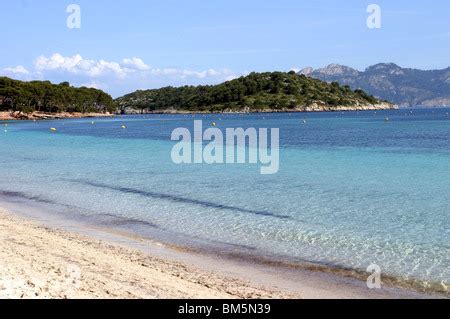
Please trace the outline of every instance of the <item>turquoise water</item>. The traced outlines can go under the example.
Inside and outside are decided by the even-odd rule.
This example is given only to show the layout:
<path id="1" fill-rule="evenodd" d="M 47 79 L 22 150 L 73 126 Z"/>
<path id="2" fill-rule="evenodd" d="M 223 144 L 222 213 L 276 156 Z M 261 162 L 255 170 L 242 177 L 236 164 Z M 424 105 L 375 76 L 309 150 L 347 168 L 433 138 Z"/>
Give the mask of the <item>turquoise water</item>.
<path id="1" fill-rule="evenodd" d="M 90 221 L 113 227 L 123 227 L 141 233 L 155 234 L 155 230 L 186 244 L 193 241 L 287 261 L 310 261 L 332 266 L 365 270 L 372 263 L 378 264 L 384 273 L 402 278 L 418 279 L 448 285 L 450 274 L 450 119 L 447 110 L 429 110 L 333 113 L 229 115 L 152 115 L 105 119 L 90 119 L 10 123 L 0 131 L 0 200 L 22 199 L 61 207 L 61 219 L 68 214 L 91 217 Z M 179 127 L 193 127 L 193 119 L 203 119 L 206 124 L 216 122 L 218 128 L 235 127 L 280 127 L 280 172 L 274 175 L 260 175 L 259 165 L 176 165 L 171 160 L 171 150 L 174 144 L 170 139 L 172 129 Z M 50 127 L 58 128 L 58 133 L 50 133 Z"/>

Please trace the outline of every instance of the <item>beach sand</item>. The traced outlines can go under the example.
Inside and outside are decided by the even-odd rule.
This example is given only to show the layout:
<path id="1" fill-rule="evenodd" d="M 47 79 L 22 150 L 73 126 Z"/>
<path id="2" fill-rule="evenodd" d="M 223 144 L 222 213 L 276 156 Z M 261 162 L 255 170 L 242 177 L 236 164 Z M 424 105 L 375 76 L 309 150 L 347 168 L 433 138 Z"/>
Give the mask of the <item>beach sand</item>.
<path id="1" fill-rule="evenodd" d="M 170 299 L 305 299 L 406 299 L 442 297 L 384 285 L 382 290 L 369 290 L 364 280 L 317 270 L 311 270 L 309 266 L 298 268 L 265 265 L 255 262 L 244 262 L 222 257 L 218 254 L 206 255 L 187 248 L 168 245 L 128 234 L 84 225 L 73 225 L 68 228 L 66 222 L 55 224 L 45 217 L 37 219 L 24 213 L 19 206 L 13 205 L 14 214 L 0 207 L 0 299 L 5 298 L 60 298 L 77 299 L 81 298 Z M 25 207 L 25 211 L 33 210 Z"/>
<path id="2" fill-rule="evenodd" d="M 181 263 L 161 259 L 147 255 L 136 250 L 118 245 L 109 244 L 93 239 L 59 230 L 47 228 L 0 210 L 0 298 L 175 298 L 294 298 L 298 296 L 260 287 L 253 287 L 241 280 L 224 277 L 187 266 Z"/>

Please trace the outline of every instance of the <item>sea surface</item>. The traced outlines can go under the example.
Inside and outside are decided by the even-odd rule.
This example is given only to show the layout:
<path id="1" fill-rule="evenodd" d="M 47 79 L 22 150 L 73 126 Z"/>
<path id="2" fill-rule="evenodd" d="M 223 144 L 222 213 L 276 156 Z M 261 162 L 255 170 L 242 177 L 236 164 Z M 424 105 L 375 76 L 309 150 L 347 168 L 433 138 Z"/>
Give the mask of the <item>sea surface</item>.
<path id="1" fill-rule="evenodd" d="M 426 286 L 438 286 L 448 290 L 450 275 L 450 109 L 408 110 L 332 113 L 200 115 L 145 115 L 98 119 L 74 119 L 37 122 L 2 122 L 0 133 L 0 200 L 23 200 L 56 207 L 60 218 L 79 217 L 106 227 L 115 227 L 146 236 L 153 236 L 182 245 L 204 245 L 216 249 L 292 262 L 306 261 L 339 268 L 365 270 L 372 264 L 379 265 L 383 273 L 404 280 L 419 280 Z M 260 175 L 260 164 L 212 165 L 203 164 L 177 165 L 171 159 L 171 151 L 176 142 L 170 140 L 172 131 L 179 127 L 193 128 L 193 120 L 203 120 L 207 128 L 214 122 L 221 129 L 232 127 L 280 128 L 280 171 L 273 175 Z"/>

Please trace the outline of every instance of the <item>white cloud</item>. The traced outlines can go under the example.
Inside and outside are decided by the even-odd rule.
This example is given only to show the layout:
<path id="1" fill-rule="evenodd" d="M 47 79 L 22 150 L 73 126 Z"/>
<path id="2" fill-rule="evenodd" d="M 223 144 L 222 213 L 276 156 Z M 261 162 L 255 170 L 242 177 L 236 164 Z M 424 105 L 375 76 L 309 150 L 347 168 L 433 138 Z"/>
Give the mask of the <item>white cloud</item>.
<path id="1" fill-rule="evenodd" d="M 29 74 L 29 72 L 24 66 L 20 65 L 18 65 L 18 66 L 10 68 L 5 68 L 4 71 L 8 73 L 16 74 L 27 75 Z"/>
<path id="2" fill-rule="evenodd" d="M 216 70 L 214 69 L 210 69 L 202 71 L 197 71 L 185 69 L 169 68 L 156 68 L 150 70 L 150 74 L 154 76 L 170 76 L 181 79 L 193 78 L 197 79 L 218 78 L 223 78 L 225 79 L 231 76 L 237 76 L 231 70 L 225 69 Z"/>
<path id="3" fill-rule="evenodd" d="M 187 77 L 190 76 L 194 76 L 201 79 L 208 77 L 211 77 L 220 75 L 222 73 L 219 71 L 217 71 L 213 69 L 211 69 L 204 71 L 199 71 L 201 72 L 196 71 L 184 70 L 182 75 Z"/>
<path id="4" fill-rule="evenodd" d="M 56 53 L 49 57 L 43 56 L 38 57 L 35 62 L 35 67 L 38 72 L 53 71 L 66 72 L 74 74 L 85 75 L 94 78 L 113 74 L 120 78 L 124 78 L 128 75 L 138 72 L 150 76 L 174 76 L 182 79 L 191 77 L 199 79 L 203 79 L 222 76 L 228 77 L 234 73 L 229 70 L 225 69 L 218 70 L 212 69 L 201 71 L 173 68 L 151 68 L 141 59 L 136 57 L 123 59 L 121 63 L 112 61 L 100 60 L 98 61 L 85 59 L 79 54 L 70 57 L 65 57 L 58 53 Z"/>
<path id="5" fill-rule="evenodd" d="M 91 65 L 86 71 L 89 76 L 94 77 L 98 77 L 112 73 L 121 78 L 126 76 L 129 71 L 128 69 L 122 67 L 119 63 L 115 62 L 110 62 L 103 60 L 98 61 L 100 62 L 96 62 Z"/>
<path id="6" fill-rule="evenodd" d="M 217 69 L 193 70 L 184 68 L 170 67 L 163 68 L 151 67 L 138 57 L 125 58 L 119 62 L 102 59 L 97 60 L 91 59 L 86 59 L 79 54 L 71 56 L 64 56 L 58 52 L 50 56 L 41 55 L 35 60 L 33 66 L 27 70 L 24 66 L 3 69 L 3 72 L 12 77 L 29 80 L 33 79 L 48 80 L 58 83 L 64 81 L 68 81 L 73 85 L 94 87 L 105 90 L 115 96 L 133 91 L 141 87 L 154 88 L 170 85 L 175 86 L 186 85 L 213 84 L 234 79 L 244 74 L 238 74 L 228 69 Z"/>
<path id="7" fill-rule="evenodd" d="M 141 71 L 149 70 L 150 68 L 149 66 L 144 63 L 142 59 L 136 57 L 132 57 L 134 58 L 128 59 L 127 58 L 123 60 L 123 64 L 128 67 L 134 69 Z"/>
<path id="8" fill-rule="evenodd" d="M 232 74 L 234 75 L 230 75 L 225 78 L 225 81 L 231 81 L 239 78 L 239 76 L 237 75 Z"/>
<path id="9" fill-rule="evenodd" d="M 181 70 L 174 68 L 167 68 L 159 69 L 161 68 L 156 68 L 151 70 L 150 71 L 151 75 L 156 76 L 167 76 L 176 75 L 181 72 L 179 71 Z"/>
<path id="10" fill-rule="evenodd" d="M 89 81 L 91 82 L 81 83 L 80 86 L 82 87 L 93 88 L 103 90 L 105 90 L 109 87 L 106 84 L 95 81 Z"/>
<path id="11" fill-rule="evenodd" d="M 131 70 L 118 64 L 120 63 L 101 60 L 97 61 L 84 59 L 81 55 L 78 54 L 71 57 L 65 57 L 58 53 L 54 53 L 51 57 L 41 56 L 36 59 L 35 64 L 35 69 L 41 72 L 46 71 L 50 71 L 69 72 L 67 73 L 86 75 L 92 77 L 98 77 L 112 73 L 119 77 L 125 77 Z"/>

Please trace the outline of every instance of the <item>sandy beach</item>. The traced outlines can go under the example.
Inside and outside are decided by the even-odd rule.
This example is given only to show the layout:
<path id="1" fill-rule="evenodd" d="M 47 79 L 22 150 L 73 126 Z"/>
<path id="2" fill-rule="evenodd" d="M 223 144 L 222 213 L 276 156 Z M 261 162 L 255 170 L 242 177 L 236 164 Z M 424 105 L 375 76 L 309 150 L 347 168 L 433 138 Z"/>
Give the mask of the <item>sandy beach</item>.
<path id="1" fill-rule="evenodd" d="M 368 290 L 364 283 L 349 278 L 310 271 L 277 270 L 261 267 L 256 264 L 249 267 L 202 255 L 192 258 L 191 253 L 181 249 L 169 248 L 171 254 L 159 254 L 159 248 L 150 252 L 129 245 L 129 237 L 123 237 L 123 241 L 107 240 L 100 239 L 42 224 L 38 221 L 22 217 L 0 208 L 0 299 L 71 299 L 90 298 L 113 299 L 249 299 L 321 299 L 325 298 L 354 299 L 428 298 L 432 296 L 408 290 L 386 287 L 381 290 Z"/>
<path id="2" fill-rule="evenodd" d="M 132 249 L 106 243 L 78 235 L 47 228 L 0 210 L 0 298 L 228 298 L 293 298 L 297 296 L 259 287 L 254 287 L 242 281 L 202 271 L 176 262 L 172 262 L 152 257 Z"/>

